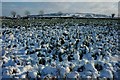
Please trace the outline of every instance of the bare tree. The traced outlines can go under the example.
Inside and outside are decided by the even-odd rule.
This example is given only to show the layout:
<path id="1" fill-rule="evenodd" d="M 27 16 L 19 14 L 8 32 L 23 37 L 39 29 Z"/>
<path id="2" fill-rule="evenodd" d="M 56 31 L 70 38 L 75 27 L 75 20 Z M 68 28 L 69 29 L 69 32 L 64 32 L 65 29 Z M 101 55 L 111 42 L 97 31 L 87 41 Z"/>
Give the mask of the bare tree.
<path id="1" fill-rule="evenodd" d="M 60 11 L 56 13 L 61 17 L 62 14 L 64 14 Z"/>
<path id="2" fill-rule="evenodd" d="M 120 17 L 120 13 L 118 13 L 118 17 Z"/>
<path id="3" fill-rule="evenodd" d="M 26 10 L 25 13 L 26 16 L 30 15 L 30 11 Z"/>
<path id="4" fill-rule="evenodd" d="M 16 12 L 15 11 L 11 11 L 11 14 L 13 18 L 16 16 Z"/>
<path id="5" fill-rule="evenodd" d="M 18 14 L 16 17 L 19 19 L 22 17 Z"/>
<path id="6" fill-rule="evenodd" d="M 39 13 L 39 15 L 43 16 L 44 15 L 44 11 L 42 10 L 40 10 Z"/>
<path id="7" fill-rule="evenodd" d="M 115 14 L 113 14 L 115 13 L 111 14 L 112 18 L 114 18 Z"/>
<path id="8" fill-rule="evenodd" d="M 62 15 L 62 12 L 60 11 L 56 13 L 60 14 L 58 15 Z"/>

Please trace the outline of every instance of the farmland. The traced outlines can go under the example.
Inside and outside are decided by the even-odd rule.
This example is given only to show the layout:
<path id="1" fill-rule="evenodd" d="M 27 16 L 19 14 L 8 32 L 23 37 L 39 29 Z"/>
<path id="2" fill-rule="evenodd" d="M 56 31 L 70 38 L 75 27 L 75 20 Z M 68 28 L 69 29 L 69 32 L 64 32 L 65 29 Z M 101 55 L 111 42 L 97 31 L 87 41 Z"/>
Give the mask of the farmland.
<path id="1" fill-rule="evenodd" d="M 118 38 L 119 24 L 119 20 L 113 19 L 68 19 L 54 18 L 52 19 L 3 19 L 2 22 L 0 34 L 0 46 L 2 46 L 1 53 L 2 51 L 2 75 L 3 79 L 6 78 L 40 78 L 44 79 L 48 78 L 50 79 L 65 78 L 66 80 L 70 78 L 77 78 L 75 79 L 84 78 L 105 78 L 114 79 L 118 80 L 120 77 L 119 78 L 120 70 L 120 63 L 119 56 L 120 53 L 118 45 L 119 40 Z"/>

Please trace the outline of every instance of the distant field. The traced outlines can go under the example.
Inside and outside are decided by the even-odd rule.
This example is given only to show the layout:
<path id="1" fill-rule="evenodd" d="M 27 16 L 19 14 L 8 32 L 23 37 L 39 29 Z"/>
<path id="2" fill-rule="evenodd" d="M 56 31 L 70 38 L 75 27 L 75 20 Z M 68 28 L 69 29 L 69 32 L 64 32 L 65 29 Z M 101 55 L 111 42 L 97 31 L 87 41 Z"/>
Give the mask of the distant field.
<path id="1" fill-rule="evenodd" d="M 33 25 L 40 25 L 38 26 L 43 25 L 50 26 L 58 24 L 63 24 L 65 26 L 70 26 L 75 24 L 82 25 L 96 25 L 97 26 L 98 25 L 103 26 L 107 26 L 117 24 L 120 22 L 120 19 L 76 19 L 72 18 L 74 19 L 70 18 L 72 19 L 67 18 L 69 19 L 65 18 L 67 19 L 61 18 L 55 18 L 51 19 L 29 19 L 31 20 L 25 19 L 3 19 L 2 21 L 2 25 L 5 25 L 10 27 L 19 26 L 29 27 Z M 118 26 L 115 27 L 120 28 Z M 45 24 L 42 24 L 43 23 Z"/>

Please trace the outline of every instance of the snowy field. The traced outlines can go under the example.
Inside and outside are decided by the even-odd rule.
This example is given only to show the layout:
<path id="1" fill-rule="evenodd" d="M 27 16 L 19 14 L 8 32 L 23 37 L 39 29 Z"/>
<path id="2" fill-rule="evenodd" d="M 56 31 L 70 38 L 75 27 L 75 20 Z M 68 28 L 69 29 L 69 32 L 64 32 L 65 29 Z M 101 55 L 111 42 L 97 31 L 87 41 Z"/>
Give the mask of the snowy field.
<path id="1" fill-rule="evenodd" d="M 55 19 L 51 20 L 42 20 L 30 22 L 30 19 L 29 21 L 17 22 L 17 20 L 11 21 L 3 21 L 3 24 L 0 30 L 0 44 L 1 48 L 0 49 L 1 55 L 0 59 L 2 60 L 1 64 L 2 70 L 2 76 L 3 80 L 6 78 L 37 78 L 46 79 L 48 78 L 52 80 L 53 79 L 57 79 L 64 78 L 67 80 L 71 79 L 69 78 L 74 78 L 78 79 L 83 78 L 107 78 L 111 79 L 120 80 L 120 64 L 119 55 L 120 51 L 118 49 L 118 38 L 117 29 L 116 27 L 118 26 L 117 21 L 101 20 L 76 20 L 72 19 L 68 20 L 60 20 L 62 21 Z M 21 23 L 18 26 L 17 23 Z"/>

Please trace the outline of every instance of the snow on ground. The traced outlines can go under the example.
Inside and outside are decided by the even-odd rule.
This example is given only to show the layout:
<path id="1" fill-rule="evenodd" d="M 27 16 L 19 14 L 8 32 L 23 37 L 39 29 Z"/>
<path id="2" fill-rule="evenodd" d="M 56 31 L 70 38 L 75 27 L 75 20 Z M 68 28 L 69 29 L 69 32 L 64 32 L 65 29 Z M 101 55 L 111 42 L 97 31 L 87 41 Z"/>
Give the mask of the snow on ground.
<path id="1" fill-rule="evenodd" d="M 3 28 L 3 29 L 0 34 L 0 45 L 1 47 L 0 52 L 2 52 L 2 57 L 1 55 L 2 62 L 0 62 L 2 69 L 2 78 L 48 78 L 52 79 L 57 78 L 67 78 L 65 79 L 74 78 L 112 78 L 116 79 L 120 78 L 118 74 L 120 73 L 120 68 L 119 51 L 117 50 L 118 40 L 117 36 L 118 38 L 117 32 L 114 28 L 114 24 L 109 26 L 107 25 L 102 26 L 98 25 L 82 25 L 74 24 L 74 26 L 64 26 L 64 23 L 52 26 L 46 26 L 40 27 L 36 26 L 32 26 L 29 28 L 22 27 L 22 26 L 18 28 Z M 1 67 L 0 70 L 1 72 Z"/>

